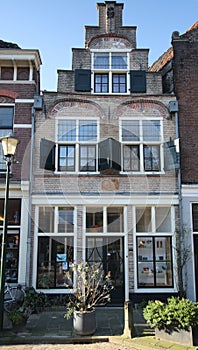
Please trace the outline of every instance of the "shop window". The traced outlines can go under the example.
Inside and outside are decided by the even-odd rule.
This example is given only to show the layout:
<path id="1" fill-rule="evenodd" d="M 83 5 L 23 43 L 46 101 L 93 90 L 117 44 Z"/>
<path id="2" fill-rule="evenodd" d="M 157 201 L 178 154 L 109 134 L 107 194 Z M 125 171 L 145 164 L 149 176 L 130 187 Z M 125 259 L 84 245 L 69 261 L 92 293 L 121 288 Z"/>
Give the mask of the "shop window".
<path id="1" fill-rule="evenodd" d="M 173 287 L 173 275 L 172 252 L 172 237 L 151 237 L 146 236 L 139 237 L 138 235 L 137 240 L 137 266 L 138 288 L 160 288 Z"/>
<path id="2" fill-rule="evenodd" d="M 65 289 L 73 287 L 73 277 L 72 273 L 73 255 L 73 245 L 74 247 L 73 237 L 54 236 L 52 237 L 47 236 L 43 237 L 38 237 L 38 247 L 37 270 L 37 288 L 46 289 L 55 289 L 61 288 Z"/>
<path id="3" fill-rule="evenodd" d="M 192 211 L 193 227 L 193 232 L 198 232 L 198 205 L 197 203 L 193 203 L 195 204 L 192 204 Z"/>

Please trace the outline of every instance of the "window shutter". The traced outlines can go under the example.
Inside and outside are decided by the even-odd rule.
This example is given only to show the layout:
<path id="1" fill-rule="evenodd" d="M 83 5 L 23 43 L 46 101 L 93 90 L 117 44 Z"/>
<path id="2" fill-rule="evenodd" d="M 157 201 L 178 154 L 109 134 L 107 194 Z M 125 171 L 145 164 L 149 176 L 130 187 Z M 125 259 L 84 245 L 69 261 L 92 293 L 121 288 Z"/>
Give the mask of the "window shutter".
<path id="1" fill-rule="evenodd" d="M 55 169 L 55 146 L 54 142 L 45 139 L 41 139 L 40 146 L 40 168 L 47 170 L 51 170 L 54 171 Z"/>
<path id="2" fill-rule="evenodd" d="M 164 169 L 165 171 L 170 170 L 179 169 L 180 165 L 179 152 L 176 152 L 176 148 L 174 140 L 172 140 L 165 143 L 164 144 Z"/>
<path id="3" fill-rule="evenodd" d="M 109 138 L 99 143 L 99 171 L 102 171 L 108 169 L 112 169 L 120 171 L 121 167 L 121 147 L 120 142 L 112 138 Z"/>
<path id="4" fill-rule="evenodd" d="M 145 93 L 146 91 L 146 72 L 144 71 L 130 71 L 130 84 L 131 86 L 130 90 L 131 92 L 135 92 L 139 93 L 140 92 Z"/>
<path id="5" fill-rule="evenodd" d="M 76 69 L 75 72 L 75 91 L 88 92 L 92 91 L 91 90 L 91 70 L 85 69 Z"/>

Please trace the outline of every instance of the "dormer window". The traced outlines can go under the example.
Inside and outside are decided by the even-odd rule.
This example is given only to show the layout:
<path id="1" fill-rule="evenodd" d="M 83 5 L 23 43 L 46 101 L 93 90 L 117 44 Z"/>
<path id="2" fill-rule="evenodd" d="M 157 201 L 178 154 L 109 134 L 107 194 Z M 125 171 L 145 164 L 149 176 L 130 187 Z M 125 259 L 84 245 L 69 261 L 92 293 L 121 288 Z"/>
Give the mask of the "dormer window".
<path id="1" fill-rule="evenodd" d="M 120 93 L 124 94 L 128 92 L 129 82 L 127 78 L 128 77 L 129 61 L 128 52 L 102 52 L 98 53 L 93 52 L 93 67 L 92 71 L 93 75 L 92 80 L 92 91 L 95 93 Z"/>

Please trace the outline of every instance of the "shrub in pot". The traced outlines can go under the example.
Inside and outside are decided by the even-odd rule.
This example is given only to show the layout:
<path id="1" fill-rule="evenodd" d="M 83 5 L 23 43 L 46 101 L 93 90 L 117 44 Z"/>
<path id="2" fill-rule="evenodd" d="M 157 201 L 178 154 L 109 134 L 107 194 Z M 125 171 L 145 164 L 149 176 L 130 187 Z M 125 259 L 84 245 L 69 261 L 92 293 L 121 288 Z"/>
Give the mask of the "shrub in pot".
<path id="1" fill-rule="evenodd" d="M 172 336 L 174 332 L 178 335 L 179 332 L 183 330 L 184 331 L 191 332 L 194 327 L 198 326 L 198 303 L 197 303 L 185 298 L 176 297 L 172 296 L 173 297 L 168 298 L 166 304 L 158 300 L 153 301 L 149 301 L 147 305 L 143 310 L 143 314 L 149 326 L 156 329 L 156 334 L 159 336 L 158 330 L 163 332 Z M 181 341 L 184 342 L 184 339 Z"/>
<path id="2" fill-rule="evenodd" d="M 105 275 L 104 271 L 100 265 L 96 263 L 91 265 L 85 262 L 83 262 L 73 266 L 74 276 L 74 293 L 69 297 L 69 301 L 67 304 L 67 310 L 65 316 L 68 320 L 73 314 L 73 327 L 76 334 L 85 335 L 89 335 L 94 333 L 96 329 L 95 308 L 96 306 L 103 305 L 110 301 L 110 293 L 113 288 L 112 282 L 109 274 Z"/>
<path id="3" fill-rule="evenodd" d="M 26 325 L 28 319 L 32 313 L 32 312 L 31 308 L 27 308 L 22 305 L 20 308 L 16 308 L 16 309 L 10 311 L 7 315 L 8 321 L 9 319 L 12 323 L 13 328 L 16 332 L 17 331 L 24 329 Z"/>

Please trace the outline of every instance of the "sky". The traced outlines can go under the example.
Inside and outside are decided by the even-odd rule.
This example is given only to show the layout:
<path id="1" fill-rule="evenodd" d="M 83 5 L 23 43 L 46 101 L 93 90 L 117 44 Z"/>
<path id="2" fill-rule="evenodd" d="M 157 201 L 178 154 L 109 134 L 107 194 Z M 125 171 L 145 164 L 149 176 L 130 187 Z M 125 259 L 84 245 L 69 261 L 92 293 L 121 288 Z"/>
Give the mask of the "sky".
<path id="1" fill-rule="evenodd" d="M 84 48 L 85 35 L 84 26 L 89 25 L 98 26 L 98 11 L 96 7 L 97 2 L 103 3 L 105 0 L 55 0 L 34 0 L 30 2 L 26 0 L 2 0 L 1 5 L 0 40 L 16 43 L 23 49 L 38 49 L 42 60 L 41 73 L 41 90 L 56 91 L 57 85 L 57 69 L 71 69 L 72 55 L 72 48 Z M 145 48 L 149 49 L 149 66 L 165 51 L 171 46 L 171 36 L 173 31 L 178 31 L 181 35 L 198 20 L 198 0 L 168 0 L 164 1 L 154 0 L 121 0 L 116 3 L 124 3 L 123 16 L 123 26 L 137 26 L 137 48 Z"/>

